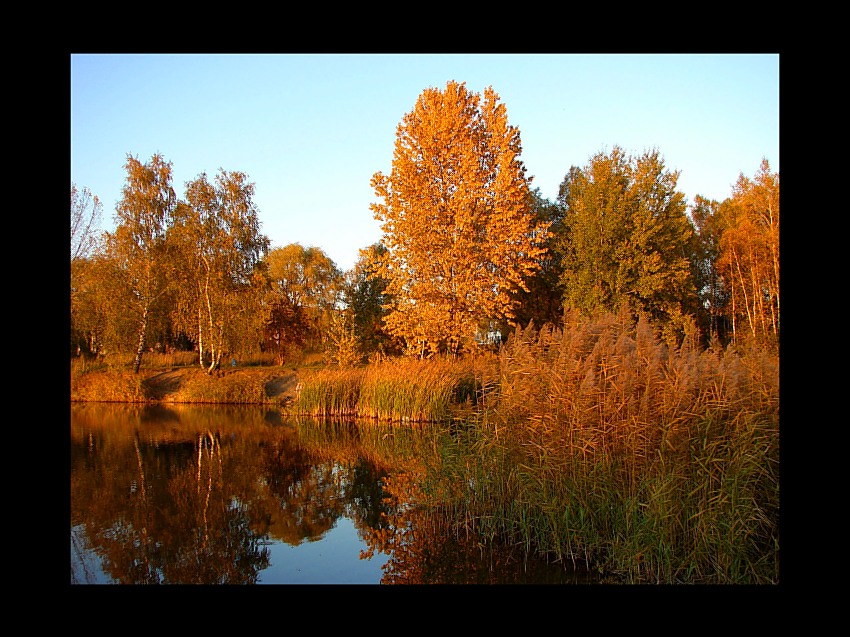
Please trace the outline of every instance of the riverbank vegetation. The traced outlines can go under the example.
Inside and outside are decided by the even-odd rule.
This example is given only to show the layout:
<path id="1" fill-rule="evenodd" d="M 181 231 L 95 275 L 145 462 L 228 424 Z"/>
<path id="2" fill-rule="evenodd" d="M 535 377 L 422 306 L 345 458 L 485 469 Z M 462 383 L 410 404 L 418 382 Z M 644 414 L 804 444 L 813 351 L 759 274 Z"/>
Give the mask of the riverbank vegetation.
<path id="1" fill-rule="evenodd" d="M 439 443 L 439 454 L 425 454 L 423 484 L 429 508 L 453 512 L 458 533 L 474 532 L 585 569 L 596 569 L 610 581 L 637 583 L 777 583 L 779 579 L 779 352 L 752 345 L 701 347 L 693 336 L 670 348 L 647 321 L 632 322 L 626 314 L 608 314 L 590 320 L 568 315 L 564 326 L 518 329 L 497 353 L 472 358 L 394 359 L 351 368 L 316 365 L 298 371 L 302 390 L 288 412 L 322 417 L 330 424 L 348 416 L 352 426 L 387 433 L 405 422 L 428 428 Z M 218 379 L 198 370 L 183 400 L 195 390 L 205 395 L 198 402 L 262 402 L 264 370 L 275 372 L 276 366 L 257 366 L 252 384 L 235 372 Z M 110 374 L 100 369 L 101 378 L 112 378 L 114 392 L 142 392 L 132 371 L 117 369 Z M 234 396 L 218 400 L 230 388 Z"/>
<path id="2" fill-rule="evenodd" d="M 111 355 L 101 358 L 89 358 L 83 357 L 72 359 L 70 373 L 70 399 L 76 401 L 151 403 L 155 402 L 219 404 L 273 404 L 281 406 L 291 394 L 298 382 L 293 370 L 276 366 L 268 356 L 241 362 L 239 366 L 223 369 L 211 375 L 198 368 L 191 352 L 176 352 L 167 354 L 149 354 L 138 372 L 133 371 L 134 361 L 128 356 Z M 308 370 L 312 367 L 308 362 L 302 369 Z"/>
<path id="3" fill-rule="evenodd" d="M 596 570 L 607 582 L 773 584 L 780 582 L 779 553 L 780 464 L 778 353 L 751 346 L 699 348 L 694 338 L 670 349 L 644 320 L 633 323 L 623 316 L 605 315 L 592 322 L 571 317 L 563 328 L 548 326 L 517 331 L 497 356 L 474 365 L 453 366 L 447 361 L 428 361 L 431 371 L 453 379 L 474 378 L 479 401 L 452 425 L 429 426 L 439 452 L 422 454 L 429 469 L 421 486 L 430 508 L 451 514 L 457 534 L 474 532 L 487 539 L 515 544 L 578 568 Z M 348 397 L 348 410 L 356 411 L 357 385 L 365 389 L 373 369 L 323 378 L 322 392 Z M 408 367 L 404 379 L 423 378 L 422 386 L 437 386 L 425 374 L 411 375 Z M 368 419 L 362 423 L 368 433 L 376 429 Z"/>

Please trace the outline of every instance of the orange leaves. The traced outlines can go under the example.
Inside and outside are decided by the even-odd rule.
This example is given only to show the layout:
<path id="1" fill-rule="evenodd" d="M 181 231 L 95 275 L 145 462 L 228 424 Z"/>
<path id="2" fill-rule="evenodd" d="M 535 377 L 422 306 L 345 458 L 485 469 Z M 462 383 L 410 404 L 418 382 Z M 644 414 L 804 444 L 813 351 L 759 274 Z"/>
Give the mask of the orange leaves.
<path id="1" fill-rule="evenodd" d="M 387 327 L 410 344 L 426 342 L 431 350 L 441 350 L 473 338 L 482 321 L 511 315 L 508 292 L 521 286 L 524 276 L 538 268 L 547 228 L 535 222 L 528 203 L 529 186 L 519 154 L 521 150 L 519 131 L 508 125 L 506 110 L 490 87 L 484 91 L 484 100 L 461 83 L 449 81 L 445 90 L 425 89 L 398 129 L 391 176 L 376 173 L 371 184 L 384 203 L 371 205 L 375 218 L 382 222 L 388 252 L 382 258 L 381 269 L 397 302 L 387 319 Z"/>

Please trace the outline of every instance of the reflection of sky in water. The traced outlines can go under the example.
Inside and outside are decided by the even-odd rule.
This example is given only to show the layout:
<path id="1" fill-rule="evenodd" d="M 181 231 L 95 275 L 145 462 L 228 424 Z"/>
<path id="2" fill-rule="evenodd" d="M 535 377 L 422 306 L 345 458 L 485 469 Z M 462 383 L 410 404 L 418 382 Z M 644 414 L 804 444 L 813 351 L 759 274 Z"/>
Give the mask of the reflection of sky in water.
<path id="1" fill-rule="evenodd" d="M 93 551 L 85 545 L 85 531 L 83 526 L 71 527 L 70 544 L 71 584 L 110 584 L 114 583 L 102 570 L 100 557 Z"/>
<path id="2" fill-rule="evenodd" d="M 379 584 L 383 573 L 381 568 L 390 557 L 377 551 L 371 559 L 359 559 L 360 551 L 369 548 L 360 538 L 351 520 L 342 516 L 331 529 L 320 540 L 312 542 L 302 542 L 298 547 L 279 542 L 267 545 L 270 552 L 270 566 L 259 573 L 258 584 Z"/>
<path id="3" fill-rule="evenodd" d="M 282 542 L 274 542 L 266 545 L 270 552 L 270 566 L 259 573 L 257 584 L 379 584 L 383 573 L 381 568 L 390 557 L 377 551 L 371 559 L 359 559 L 360 551 L 368 548 L 360 538 L 350 518 L 340 517 L 335 526 L 319 540 L 312 542 L 305 541 L 298 546 L 292 546 Z M 79 542 L 84 536 L 79 528 L 76 534 L 73 528 L 71 534 L 71 584 L 114 584 L 115 582 L 102 571 L 100 558 L 90 549 L 80 546 Z"/>

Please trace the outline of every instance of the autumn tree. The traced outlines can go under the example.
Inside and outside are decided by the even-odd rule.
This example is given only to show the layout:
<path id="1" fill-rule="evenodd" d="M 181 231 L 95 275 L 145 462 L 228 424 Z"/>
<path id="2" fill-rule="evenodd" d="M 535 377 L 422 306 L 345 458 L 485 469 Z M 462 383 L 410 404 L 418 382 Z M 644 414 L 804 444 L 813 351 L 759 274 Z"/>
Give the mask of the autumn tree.
<path id="1" fill-rule="evenodd" d="M 388 282 L 387 291 L 395 300 L 385 320 L 388 331 L 404 340 L 408 351 L 422 356 L 435 351 L 457 352 L 471 343 L 485 319 L 514 318 L 512 295 L 538 267 L 547 231 L 546 224 L 536 222 L 529 206 L 529 181 L 520 158 L 521 143 L 519 130 L 508 124 L 506 109 L 490 86 L 481 95 L 470 92 L 464 84 L 449 80 L 444 91 L 427 88 L 398 126 L 391 174 L 374 173 L 371 184 L 381 202 L 371 206 L 376 219 L 381 221 L 387 253 L 381 257 L 378 273 Z"/>
<path id="2" fill-rule="evenodd" d="M 125 168 L 127 172 L 122 198 L 116 206 L 115 231 L 106 235 L 108 256 L 116 263 L 124 285 L 130 292 L 127 309 L 138 327 L 133 370 L 138 373 L 145 349 L 151 315 L 158 308 L 168 287 L 166 236 L 173 219 L 176 198 L 172 186 L 172 164 L 165 161 L 160 154 L 155 154 L 147 164 L 128 154 Z"/>
<path id="3" fill-rule="evenodd" d="M 689 248 L 693 229 L 687 216 L 685 196 L 676 189 L 679 172 L 669 172 L 655 149 L 635 158 L 627 156 L 621 148 L 615 146 L 610 154 L 597 153 L 583 169 L 572 168 L 561 185 L 559 200 L 564 209 L 563 225 L 557 244 L 563 270 L 561 277 L 564 293 L 564 307 L 588 315 L 602 311 L 615 312 L 626 306 L 634 315 L 643 314 L 664 327 L 669 337 L 680 333 L 688 322 L 683 309 L 695 292 L 690 266 Z"/>
<path id="4" fill-rule="evenodd" d="M 195 336 L 200 364 L 210 373 L 219 368 L 224 352 L 237 350 L 247 334 L 252 332 L 259 343 L 259 324 L 253 320 L 260 315 L 260 279 L 257 268 L 268 250 L 269 240 L 261 232 L 258 210 L 253 200 L 254 186 L 243 172 L 220 170 L 212 184 L 203 172 L 194 180 L 186 184 L 185 200 L 178 206 L 170 243 L 173 256 L 173 279 L 180 288 L 173 314 L 175 326 Z"/>
<path id="5" fill-rule="evenodd" d="M 71 322 L 70 329 L 72 353 L 81 350 L 84 345 L 88 350 L 88 344 L 96 341 L 97 325 L 98 321 L 83 321 L 83 315 L 90 314 L 91 307 L 80 299 L 81 290 L 87 286 L 85 278 L 90 260 L 96 250 L 100 236 L 99 224 L 102 213 L 102 205 L 98 197 L 92 194 L 88 188 L 79 189 L 71 182 L 70 191 L 70 289 Z"/>
<path id="6" fill-rule="evenodd" d="M 741 328 L 751 337 L 758 339 L 768 336 L 778 339 L 780 326 L 779 229 L 779 173 L 771 173 L 768 161 L 764 158 L 754 178 L 750 179 L 741 174 L 733 189 L 732 197 L 722 203 L 718 212 L 723 229 L 720 244 L 718 267 L 730 294 L 727 314 L 731 320 L 735 336 Z"/>
<path id="7" fill-rule="evenodd" d="M 269 265 L 267 260 L 264 264 L 265 290 L 262 301 L 263 313 L 263 343 L 264 351 L 270 351 L 275 354 L 278 365 L 283 365 L 291 353 L 302 349 L 306 340 L 309 327 L 307 319 L 301 306 L 294 305 L 289 297 L 284 293 L 279 284 L 273 281 L 269 273 Z"/>
<path id="8" fill-rule="evenodd" d="M 306 343 L 313 347 L 320 347 L 332 322 L 332 316 L 338 301 L 342 283 L 342 274 L 335 264 L 323 250 L 313 246 L 305 248 L 299 242 L 272 249 L 269 253 L 267 271 L 273 295 L 271 309 L 277 308 L 278 314 L 305 321 L 303 329 Z M 299 329 L 296 325 L 288 327 L 281 324 L 280 329 Z"/>
<path id="9" fill-rule="evenodd" d="M 71 263 L 71 352 L 89 355 L 103 355 L 107 350 L 122 351 L 138 336 L 138 325 L 133 313 L 126 311 L 135 301 L 125 272 L 118 261 L 102 250 L 97 250 L 89 256 L 76 258 Z"/>

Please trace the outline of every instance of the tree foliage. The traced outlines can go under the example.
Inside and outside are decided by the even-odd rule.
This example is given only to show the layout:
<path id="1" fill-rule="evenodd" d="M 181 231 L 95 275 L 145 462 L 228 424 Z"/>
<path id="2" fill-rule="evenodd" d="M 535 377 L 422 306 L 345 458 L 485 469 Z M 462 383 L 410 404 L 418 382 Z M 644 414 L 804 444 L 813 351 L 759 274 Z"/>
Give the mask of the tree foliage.
<path id="1" fill-rule="evenodd" d="M 116 206 L 115 231 L 106 235 L 109 258 L 115 261 L 126 288 L 130 290 L 128 309 L 138 327 L 134 371 L 138 372 L 146 345 L 147 334 L 152 312 L 158 309 L 169 283 L 166 268 L 168 260 L 166 241 L 167 232 L 172 223 L 176 199 L 171 183 L 172 177 L 172 165 L 159 154 L 154 154 L 149 162 L 144 164 L 129 154 L 125 166 L 127 172 L 122 198 Z"/>
<path id="2" fill-rule="evenodd" d="M 519 130 L 508 124 L 506 109 L 490 86 L 480 95 L 468 91 L 464 83 L 449 81 L 444 90 L 426 89 L 398 126 L 391 175 L 376 172 L 371 183 L 382 203 L 371 204 L 376 219 L 382 222 L 387 253 L 380 258 L 379 273 L 387 282 L 387 291 L 395 300 L 386 318 L 387 330 L 404 340 L 409 351 L 420 355 L 441 350 L 456 352 L 473 340 L 483 319 L 513 318 L 513 294 L 538 267 L 547 230 L 545 224 L 537 223 L 529 207 L 529 181 L 520 158 L 521 146 Z"/>
<path id="3" fill-rule="evenodd" d="M 204 172 L 186 185 L 186 197 L 177 208 L 176 222 L 172 231 L 173 279 L 179 287 L 174 313 L 175 325 L 195 336 L 199 355 L 199 364 L 211 372 L 219 368 L 225 352 L 238 349 L 240 341 L 248 334 L 254 333 L 258 342 L 260 327 L 252 308 L 258 308 L 261 280 L 258 276 L 258 268 L 268 249 L 269 241 L 261 232 L 258 210 L 253 201 L 254 186 L 243 172 L 221 170 L 212 184 Z"/>
<path id="4" fill-rule="evenodd" d="M 81 190 L 72 182 L 70 188 L 70 282 L 71 352 L 97 352 L 107 318 L 93 306 L 91 295 L 96 287 L 92 280 L 90 263 L 98 247 L 100 238 L 99 221 L 102 215 L 102 203 L 87 187 Z"/>
<path id="5" fill-rule="evenodd" d="M 301 331 L 307 344 L 318 348 L 331 322 L 331 317 L 338 302 L 342 284 L 342 274 L 335 264 L 323 250 L 313 246 L 305 248 L 300 243 L 292 243 L 269 251 L 267 273 L 272 294 L 270 307 L 276 307 L 285 314 L 303 321 L 303 327 L 291 326 Z"/>
<path id="6" fill-rule="evenodd" d="M 321 249 L 293 243 L 269 251 L 270 241 L 261 232 L 253 185 L 242 172 L 221 170 L 212 183 L 204 173 L 186 184 L 185 198 L 178 200 L 172 187 L 172 164 L 156 153 L 147 164 L 128 154 L 122 196 L 116 207 L 114 232 L 100 231 L 101 201 L 87 189 L 70 184 L 70 342 L 72 354 L 134 353 L 133 367 L 138 371 L 149 341 L 198 351 L 198 363 L 213 372 L 226 354 L 274 350 L 280 363 L 306 347 L 347 365 L 372 355 L 459 353 L 528 325 L 561 324 L 569 311 L 590 315 L 624 310 L 648 318 L 671 341 L 697 326 L 708 339 L 778 339 L 780 327 L 779 177 L 764 159 L 752 180 L 741 173 L 730 197 L 719 203 L 697 195 L 690 208 L 677 188 L 679 172 L 668 170 L 657 149 L 630 157 L 619 147 L 593 155 L 584 167 L 570 167 L 555 202 L 544 199 L 525 174 L 519 130 L 508 123 L 506 109 L 490 86 L 480 95 L 451 80 L 444 89 L 427 88 L 397 126 L 391 173 L 375 172 L 371 184 L 379 201 L 370 206 L 384 233 L 380 242 L 363 250 L 353 269 L 343 274 Z"/>
<path id="7" fill-rule="evenodd" d="M 690 209 L 690 217 L 695 230 L 692 260 L 695 281 L 699 296 L 699 305 L 695 310 L 697 320 L 710 340 L 715 339 L 725 340 L 727 336 L 727 318 L 726 314 L 729 296 L 718 267 L 720 252 L 720 242 L 722 234 L 722 228 L 718 212 L 719 202 L 697 195 Z"/>
<path id="8" fill-rule="evenodd" d="M 642 314 L 674 331 L 683 327 L 685 306 L 696 294 L 690 269 L 689 248 L 693 230 L 687 215 L 684 195 L 676 190 L 678 172 L 667 171 L 658 151 L 650 151 L 637 158 L 627 156 L 621 148 L 615 146 L 609 154 L 597 153 L 583 169 L 572 168 L 562 184 L 558 200 L 564 208 L 563 226 L 556 243 L 561 260 L 565 307 L 588 315 L 602 311 L 615 312 L 625 305 L 635 314 Z"/>
<path id="9" fill-rule="evenodd" d="M 535 188 L 530 193 L 532 211 L 538 223 L 547 225 L 550 230 L 549 234 L 543 245 L 547 248 L 539 259 L 539 267 L 526 281 L 526 287 L 516 289 L 513 293 L 515 312 L 515 319 L 511 322 L 503 321 L 499 327 L 503 339 L 511 330 L 511 324 L 516 324 L 525 328 L 532 322 L 538 326 L 548 323 L 555 325 L 561 324 L 563 317 L 563 299 L 564 293 L 560 278 L 562 267 L 559 254 L 555 247 L 555 242 L 563 227 L 563 208 L 541 196 L 539 189 Z"/>
<path id="10" fill-rule="evenodd" d="M 780 211 L 779 173 L 771 173 L 768 161 L 764 158 L 753 180 L 741 174 L 733 189 L 732 197 L 724 201 L 717 212 L 723 229 L 719 244 L 720 252 L 717 265 L 730 296 L 727 313 L 733 324 L 733 330 L 736 334 L 741 323 L 749 335 L 757 339 L 769 336 L 778 338 L 780 327 L 779 215 Z"/>
<path id="11" fill-rule="evenodd" d="M 384 324 L 385 308 L 391 306 L 393 300 L 386 291 L 388 282 L 379 275 L 378 269 L 381 258 L 386 256 L 387 248 L 380 242 L 361 250 L 359 259 L 351 270 L 346 273 L 342 297 L 352 330 L 358 341 L 358 351 L 367 356 L 376 352 L 382 355 L 392 355 L 400 352 L 399 344 L 387 330 Z"/>
<path id="12" fill-rule="evenodd" d="M 99 251 L 88 257 L 75 259 L 71 264 L 71 353 L 90 355 L 102 355 L 109 351 L 121 351 L 136 343 L 138 336 L 138 323 L 133 313 L 126 310 L 135 302 L 124 272 L 117 261 L 103 251 Z"/>

